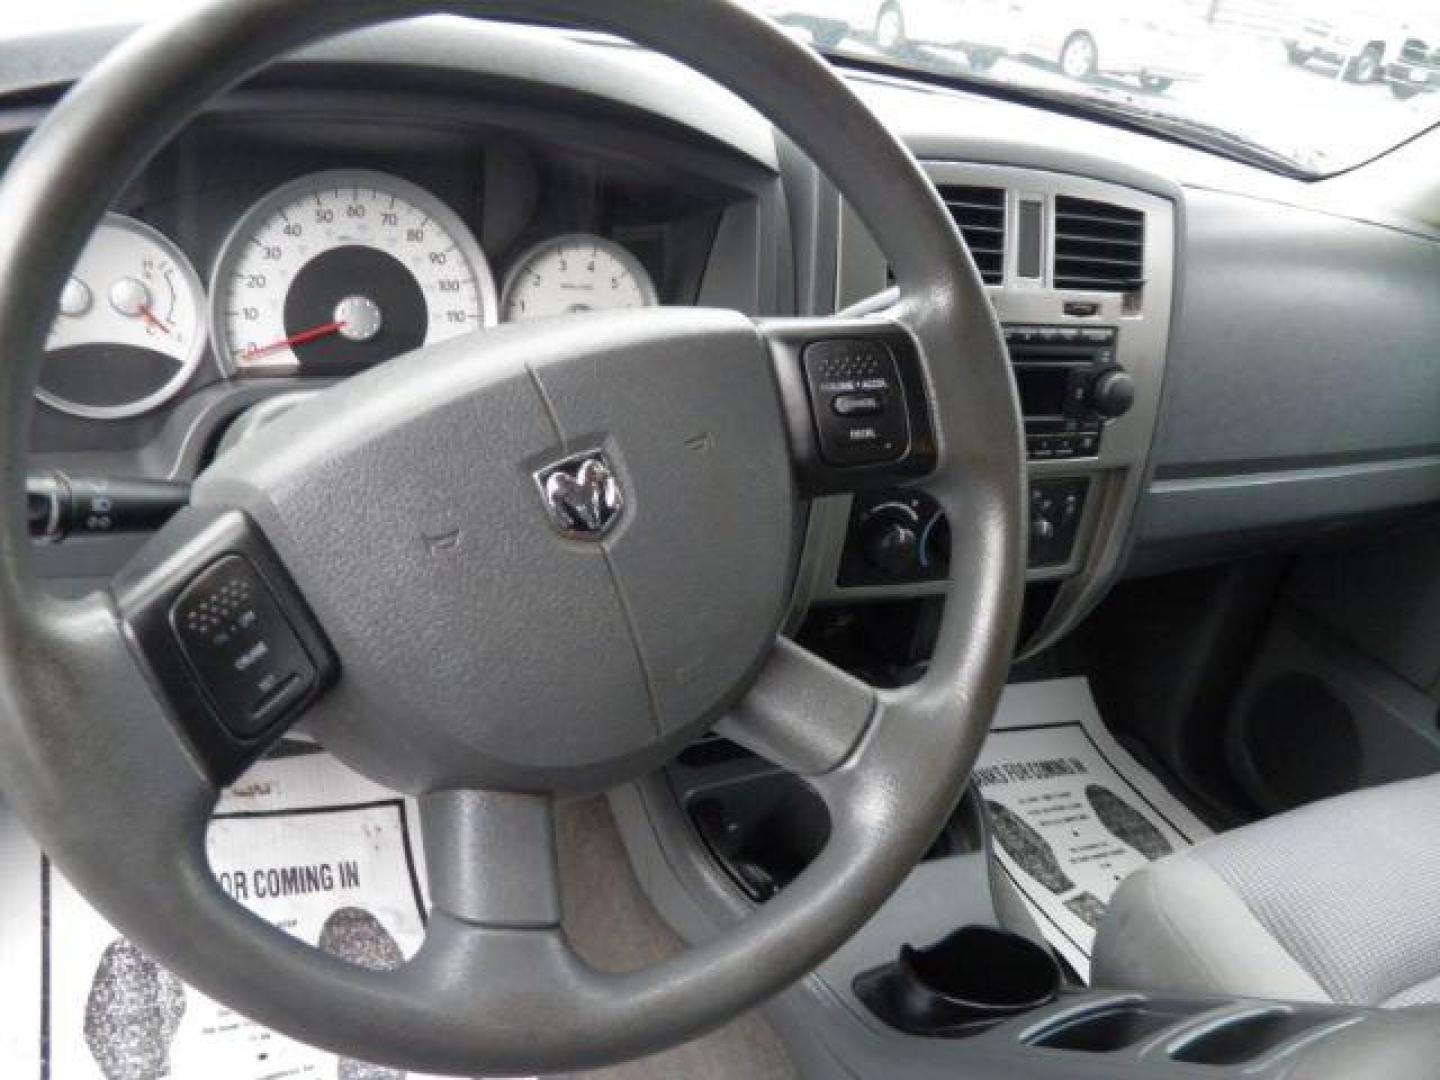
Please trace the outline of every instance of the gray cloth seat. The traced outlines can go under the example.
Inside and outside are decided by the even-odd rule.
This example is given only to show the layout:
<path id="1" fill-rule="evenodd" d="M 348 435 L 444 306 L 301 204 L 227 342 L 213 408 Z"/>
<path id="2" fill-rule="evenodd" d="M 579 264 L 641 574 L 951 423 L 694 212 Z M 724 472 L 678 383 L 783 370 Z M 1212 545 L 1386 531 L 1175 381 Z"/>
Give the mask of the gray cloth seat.
<path id="1" fill-rule="evenodd" d="M 1229 832 L 1150 865 L 1123 882 L 1099 928 L 1091 971 L 1096 986 L 1176 991 L 1391 1007 L 1440 1002 L 1440 809 L 1440 776 L 1429 776 L 1326 800 Z"/>

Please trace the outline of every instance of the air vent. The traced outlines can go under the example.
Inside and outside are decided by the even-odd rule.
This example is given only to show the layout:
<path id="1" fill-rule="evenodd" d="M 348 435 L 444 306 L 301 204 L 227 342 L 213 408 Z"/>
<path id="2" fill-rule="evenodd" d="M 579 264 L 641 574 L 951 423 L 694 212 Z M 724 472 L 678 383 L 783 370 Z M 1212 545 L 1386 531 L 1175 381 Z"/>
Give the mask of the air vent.
<path id="1" fill-rule="evenodd" d="M 1144 216 L 1142 212 L 1101 202 L 1060 195 L 1056 201 L 1054 287 L 1058 289 L 1123 292 L 1139 289 L 1144 284 Z"/>
<path id="2" fill-rule="evenodd" d="M 960 229 L 986 285 L 1001 285 L 1003 280 L 1006 223 L 1005 192 L 1001 189 L 980 187 L 947 186 L 940 188 L 940 195 Z"/>

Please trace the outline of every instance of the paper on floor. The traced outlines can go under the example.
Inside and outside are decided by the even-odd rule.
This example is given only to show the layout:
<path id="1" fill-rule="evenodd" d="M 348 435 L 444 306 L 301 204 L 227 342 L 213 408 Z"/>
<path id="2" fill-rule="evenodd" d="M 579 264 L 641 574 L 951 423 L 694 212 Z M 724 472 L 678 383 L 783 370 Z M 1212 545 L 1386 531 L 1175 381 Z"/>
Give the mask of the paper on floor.
<path id="1" fill-rule="evenodd" d="M 1087 982 L 1095 928 L 1116 888 L 1127 876 L 1149 862 L 1212 834 L 1113 738 L 1104 727 L 1085 680 L 1076 678 L 1007 686 L 991 732 L 981 752 L 974 777 L 990 811 L 992 835 L 999 864 L 1020 890 L 1050 943 Z"/>
<path id="2" fill-rule="evenodd" d="M 48 865 L 12 816 L 5 817 L 0 839 L 0 1004 L 8 1018 L 0 1046 L 0 1076 L 61 1080 L 282 1080 L 401 1080 L 406 1073 L 338 1058 L 265 1029 L 186 986 L 122 938 Z M 223 887 L 253 911 L 312 945 L 371 968 L 395 968 L 418 949 L 424 935 L 425 878 L 415 802 L 368 782 L 308 744 L 286 742 L 278 755 L 256 764 L 221 800 L 207 838 L 211 865 Z"/>

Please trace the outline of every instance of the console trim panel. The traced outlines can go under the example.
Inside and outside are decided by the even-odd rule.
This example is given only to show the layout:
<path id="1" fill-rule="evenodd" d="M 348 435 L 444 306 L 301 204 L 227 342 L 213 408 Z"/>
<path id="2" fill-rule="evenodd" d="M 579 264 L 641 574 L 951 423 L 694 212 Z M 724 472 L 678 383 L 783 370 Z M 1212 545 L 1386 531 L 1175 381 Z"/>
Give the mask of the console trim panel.
<path id="1" fill-rule="evenodd" d="M 1176 288 L 1179 207 L 1171 200 L 1118 184 L 1044 170 L 948 161 L 927 161 L 922 164 L 935 184 L 1005 188 L 1009 221 L 1017 220 L 1021 200 L 1045 202 L 1042 280 L 1018 277 L 1015 228 L 1007 229 L 1004 282 L 986 288 L 1000 322 L 1030 325 L 1119 328 L 1116 360 L 1134 376 L 1137 385 L 1134 408 L 1107 424 L 1097 457 L 1030 461 L 1031 479 L 1088 477 L 1093 483 L 1072 556 L 1066 564 L 1031 569 L 1026 580 L 1063 582 L 1050 612 L 1024 650 L 1037 652 L 1067 632 L 1099 601 L 1117 576 L 1147 478 L 1158 417 Z M 1145 213 L 1144 289 L 1128 294 L 1054 289 L 1051 285 L 1054 261 L 1054 203 L 1060 194 L 1095 200 Z M 799 610 L 816 603 L 867 602 L 939 595 L 945 584 L 937 581 L 842 587 L 837 578 L 852 508 L 849 496 L 815 501 L 801 567 Z M 842 204 L 839 225 L 836 309 L 842 310 L 886 288 L 888 266 L 851 208 Z M 1074 302 L 1093 307 L 1095 314 L 1080 318 L 1065 311 Z"/>

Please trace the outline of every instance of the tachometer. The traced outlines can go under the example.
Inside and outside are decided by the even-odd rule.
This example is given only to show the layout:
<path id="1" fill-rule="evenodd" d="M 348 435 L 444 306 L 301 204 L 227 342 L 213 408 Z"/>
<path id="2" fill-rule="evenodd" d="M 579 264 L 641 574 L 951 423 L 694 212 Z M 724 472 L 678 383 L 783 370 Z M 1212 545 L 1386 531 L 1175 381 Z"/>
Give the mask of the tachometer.
<path id="1" fill-rule="evenodd" d="M 496 294 L 490 268 L 475 238 L 455 212 L 429 192 L 399 178 L 375 172 L 344 170 L 308 175 L 283 186 L 261 200 L 238 223 L 218 256 L 212 280 L 212 326 L 218 352 L 235 374 L 347 373 L 413 350 L 496 322 Z"/>
<path id="2" fill-rule="evenodd" d="M 655 285 L 634 254 L 612 240 L 586 234 L 573 234 L 550 239 L 528 250 L 516 260 L 506 279 L 502 308 L 505 321 L 525 321 L 587 311 L 645 307 L 658 303 Z"/>
<path id="3" fill-rule="evenodd" d="M 63 291 L 47 343 L 37 397 L 58 410 L 90 419 L 118 419 L 139 415 L 164 403 L 185 386 L 202 360 L 205 345 L 204 292 L 198 276 L 182 252 L 167 237 L 135 219 L 112 213 L 106 215 L 83 251 Z"/>

